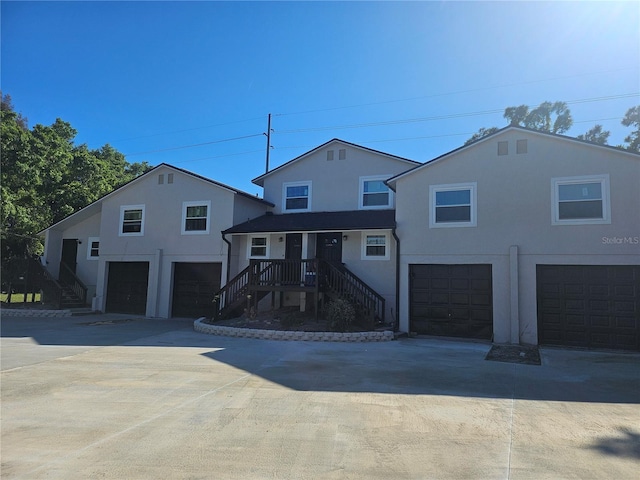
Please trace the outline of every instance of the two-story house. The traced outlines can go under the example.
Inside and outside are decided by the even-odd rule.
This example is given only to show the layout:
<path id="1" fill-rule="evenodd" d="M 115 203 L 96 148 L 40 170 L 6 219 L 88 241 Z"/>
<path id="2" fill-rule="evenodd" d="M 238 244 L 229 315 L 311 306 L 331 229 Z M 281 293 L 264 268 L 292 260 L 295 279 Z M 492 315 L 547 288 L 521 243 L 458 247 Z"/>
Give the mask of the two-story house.
<path id="1" fill-rule="evenodd" d="M 318 300 L 314 287 L 343 289 L 337 294 L 349 294 L 355 299 L 369 295 L 376 311 L 371 313 L 380 321 L 394 324 L 396 317 L 396 285 L 397 253 L 395 231 L 395 196 L 384 181 L 420 164 L 414 161 L 377 151 L 337 139 L 334 139 L 252 180 L 264 189 L 264 198 L 275 205 L 273 210 L 260 217 L 236 225 L 222 232 L 231 244 L 230 257 L 231 277 L 245 270 L 253 260 L 262 278 L 258 280 L 263 291 L 278 292 L 273 299 L 277 305 L 299 305 L 305 309 L 310 299 L 317 308 Z"/>
<path id="2" fill-rule="evenodd" d="M 507 127 L 474 143 L 448 153 L 392 178 L 387 183 L 395 190 L 397 234 L 401 241 L 398 283 L 400 294 L 400 331 L 422 334 L 477 338 L 503 343 L 523 343 L 640 350 L 640 155 L 615 148 L 516 127 Z"/>
<path id="3" fill-rule="evenodd" d="M 51 276 L 72 287 L 83 303 L 91 304 L 94 310 L 146 315 L 151 317 L 192 316 L 210 315 L 214 293 L 227 281 L 227 249 L 220 232 L 248 218 L 259 217 L 273 207 L 271 203 L 231 187 L 166 164 L 162 164 L 41 232 L 45 237 L 44 261 Z"/>
<path id="4" fill-rule="evenodd" d="M 563 136 L 511 126 L 422 164 L 336 139 L 330 141 L 252 180 L 264 190 L 264 200 L 165 163 L 45 230 L 45 260 L 52 277 L 61 278 L 70 270 L 81 281 L 95 310 L 142 314 L 155 317 L 215 315 L 235 308 L 293 306 L 316 309 L 331 294 L 351 298 L 376 320 L 395 325 L 399 332 L 491 340 L 497 343 L 518 343 L 640 350 L 640 155 Z"/>

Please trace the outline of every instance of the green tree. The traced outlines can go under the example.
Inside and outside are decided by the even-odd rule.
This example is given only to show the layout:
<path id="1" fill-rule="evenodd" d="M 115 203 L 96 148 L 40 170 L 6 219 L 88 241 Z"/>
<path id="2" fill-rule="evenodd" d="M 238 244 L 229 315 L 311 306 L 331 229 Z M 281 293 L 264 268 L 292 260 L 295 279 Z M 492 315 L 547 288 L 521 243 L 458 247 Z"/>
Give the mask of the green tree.
<path id="1" fill-rule="evenodd" d="M 621 123 L 627 127 L 632 127 L 636 128 L 623 140 L 629 144 L 621 147 L 633 152 L 640 153 L 640 104 L 639 106 L 635 106 L 628 109 Z"/>
<path id="2" fill-rule="evenodd" d="M 508 120 L 510 125 L 526 127 L 532 129 L 551 133 L 560 134 L 567 132 L 573 124 L 573 120 L 569 109 L 566 103 L 558 101 L 554 102 L 545 101 L 531 111 L 527 105 L 507 107 L 504 112 L 503 116 Z M 465 144 L 465 145 L 484 137 L 498 130 L 495 126 L 490 128 L 482 128 L 471 137 Z"/>
<path id="3" fill-rule="evenodd" d="M 603 130 L 602 125 L 597 124 L 592 128 L 584 134 L 576 136 L 578 139 L 587 141 L 603 145 L 607 145 L 608 139 L 610 135 L 610 131 Z"/>
<path id="4" fill-rule="evenodd" d="M 75 145 L 76 130 L 68 123 L 58 118 L 51 126 L 37 125 L 29 129 L 25 118 L 15 111 L 10 96 L 0 94 L 1 101 L 0 116 L 0 157 L 1 163 L 0 184 L 2 200 L 0 205 L 3 281 L 6 281 L 6 273 L 13 271 L 10 264 L 14 260 L 41 253 L 43 247 L 37 233 L 143 173 L 151 167 L 146 162 L 129 164 L 123 155 L 108 144 L 96 150 L 91 150 L 85 145 Z"/>

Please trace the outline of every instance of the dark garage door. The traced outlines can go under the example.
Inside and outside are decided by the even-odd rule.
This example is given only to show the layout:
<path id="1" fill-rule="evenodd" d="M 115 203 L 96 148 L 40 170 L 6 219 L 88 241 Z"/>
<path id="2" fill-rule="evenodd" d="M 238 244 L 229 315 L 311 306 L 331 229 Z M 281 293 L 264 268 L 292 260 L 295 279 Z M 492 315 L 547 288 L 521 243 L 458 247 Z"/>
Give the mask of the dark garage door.
<path id="1" fill-rule="evenodd" d="M 451 265 L 427 264 L 410 265 L 410 331 L 420 334 L 460 337 L 491 340 L 493 333 L 492 298 L 492 274 L 491 265 L 485 264 Z"/>
<path id="2" fill-rule="evenodd" d="M 630 350 L 640 350 L 640 266 L 597 266 L 537 265 L 537 297 L 538 335 L 540 344 L 594 348 Z"/>
<path id="3" fill-rule="evenodd" d="M 203 316 L 211 317 L 213 312 L 213 296 L 220 288 L 222 263 L 174 263 L 174 276 L 173 299 L 172 316 L 177 317 L 198 318 Z"/>
<path id="4" fill-rule="evenodd" d="M 106 305 L 106 311 L 114 313 L 124 313 L 142 315 L 146 314 L 147 288 L 148 284 L 149 262 L 109 262 L 109 268 Z"/>

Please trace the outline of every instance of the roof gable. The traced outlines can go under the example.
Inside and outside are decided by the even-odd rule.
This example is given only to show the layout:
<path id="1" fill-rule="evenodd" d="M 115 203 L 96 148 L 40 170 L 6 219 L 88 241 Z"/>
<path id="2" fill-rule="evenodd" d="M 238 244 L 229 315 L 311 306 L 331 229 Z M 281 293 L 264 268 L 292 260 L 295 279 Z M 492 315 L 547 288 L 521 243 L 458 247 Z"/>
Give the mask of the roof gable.
<path id="1" fill-rule="evenodd" d="M 75 212 L 38 233 L 40 235 L 48 230 L 65 225 L 71 226 L 81 222 L 101 211 L 101 205 L 105 200 L 142 181 L 162 168 L 169 169 L 179 173 L 187 175 L 192 178 L 202 181 L 243 197 L 270 207 L 274 206 L 272 203 L 243 191 L 200 175 L 194 173 L 166 163 L 161 163 L 148 171 L 106 194 L 90 204 Z"/>
<path id="2" fill-rule="evenodd" d="M 342 145 L 348 147 L 355 148 L 367 152 L 372 153 L 386 157 L 392 160 L 404 162 L 408 163 L 408 169 L 412 166 L 421 165 L 421 163 L 416 161 L 386 153 L 339 139 L 335 138 L 328 141 L 279 166 L 252 180 L 252 182 L 259 186 L 264 187 L 264 179 L 273 174 L 289 167 L 294 163 L 298 163 L 306 159 L 315 153 L 323 149 L 333 145 Z"/>
<path id="3" fill-rule="evenodd" d="M 628 151 L 621 148 L 606 145 L 602 145 L 572 137 L 537 130 L 519 126 L 510 125 L 491 134 L 481 138 L 469 144 L 457 148 L 406 171 L 391 178 L 385 182 L 393 189 L 395 189 L 395 182 L 399 179 L 411 175 L 419 170 L 425 169 L 435 164 L 449 159 L 459 152 L 474 148 L 483 143 L 494 140 L 508 132 L 519 131 L 533 135 L 538 136 L 557 139 L 599 149 L 603 149 L 609 152 L 615 152 L 632 156 L 640 160 L 640 154 Z"/>

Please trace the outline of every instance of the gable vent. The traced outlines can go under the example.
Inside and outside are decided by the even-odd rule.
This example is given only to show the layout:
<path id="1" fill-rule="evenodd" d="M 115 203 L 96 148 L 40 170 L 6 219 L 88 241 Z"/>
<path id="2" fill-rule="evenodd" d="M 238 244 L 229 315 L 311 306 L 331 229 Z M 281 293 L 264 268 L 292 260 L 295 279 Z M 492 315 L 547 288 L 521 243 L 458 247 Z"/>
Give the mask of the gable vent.
<path id="1" fill-rule="evenodd" d="M 327 161 L 331 161 L 334 160 L 334 151 L 332 150 L 327 150 Z"/>
<path id="2" fill-rule="evenodd" d="M 345 160 L 346 158 L 346 149 L 339 149 L 339 160 Z"/>

